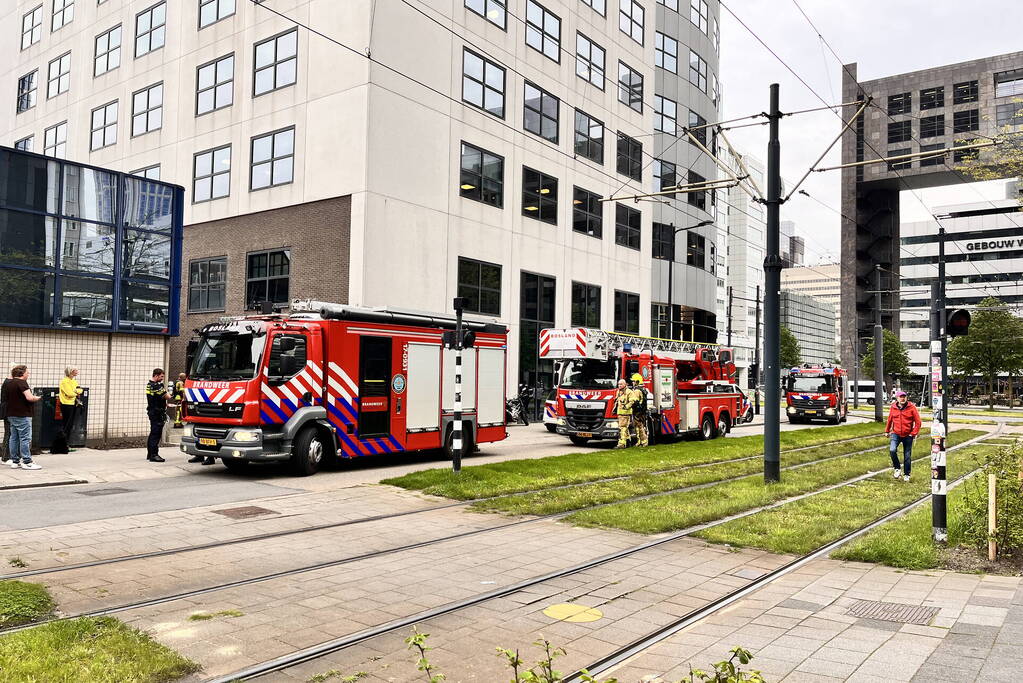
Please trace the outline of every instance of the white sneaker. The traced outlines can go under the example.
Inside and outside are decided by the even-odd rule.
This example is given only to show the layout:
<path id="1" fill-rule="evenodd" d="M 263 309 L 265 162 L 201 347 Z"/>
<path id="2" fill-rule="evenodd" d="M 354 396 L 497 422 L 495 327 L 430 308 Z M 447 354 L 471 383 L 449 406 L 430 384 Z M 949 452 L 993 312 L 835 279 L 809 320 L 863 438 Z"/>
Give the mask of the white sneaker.
<path id="1" fill-rule="evenodd" d="M 901 473 L 899 469 L 893 469 L 893 478 L 897 480 L 901 477 Z"/>
<path id="2" fill-rule="evenodd" d="M 39 470 L 43 468 L 34 462 L 29 463 L 24 463 L 20 465 L 21 469 L 28 470 Z"/>
<path id="3" fill-rule="evenodd" d="M 907 474 L 903 476 L 903 481 L 906 482 L 910 482 L 910 476 L 911 475 Z"/>
<path id="4" fill-rule="evenodd" d="M 20 466 L 20 462 L 16 462 L 12 461 L 8 464 L 11 469 L 20 469 L 21 465 Z"/>

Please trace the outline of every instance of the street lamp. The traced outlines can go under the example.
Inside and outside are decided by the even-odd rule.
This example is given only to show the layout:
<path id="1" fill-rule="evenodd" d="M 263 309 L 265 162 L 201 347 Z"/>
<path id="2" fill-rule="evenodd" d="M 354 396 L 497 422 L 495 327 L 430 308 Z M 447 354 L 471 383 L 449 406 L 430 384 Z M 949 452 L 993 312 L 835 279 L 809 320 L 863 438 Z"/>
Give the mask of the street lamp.
<path id="1" fill-rule="evenodd" d="M 675 261 L 675 245 L 677 233 L 702 227 L 713 224 L 714 220 L 705 220 L 691 226 L 675 228 L 673 222 L 670 227 L 674 228 L 673 234 L 669 264 L 668 291 L 669 323 L 669 337 L 674 339 L 675 322 L 674 317 L 673 294 L 673 265 Z"/>

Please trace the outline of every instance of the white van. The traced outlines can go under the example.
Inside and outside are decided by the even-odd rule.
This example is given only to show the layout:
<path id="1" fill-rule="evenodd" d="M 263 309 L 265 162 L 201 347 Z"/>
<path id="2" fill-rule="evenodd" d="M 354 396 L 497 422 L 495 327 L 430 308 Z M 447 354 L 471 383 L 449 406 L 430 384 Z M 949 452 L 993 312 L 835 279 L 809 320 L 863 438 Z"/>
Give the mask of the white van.
<path id="1" fill-rule="evenodd" d="M 858 394 L 858 399 L 861 404 L 865 403 L 869 405 L 874 405 L 874 399 L 875 381 L 871 379 L 862 379 L 858 382 L 858 386 L 850 380 L 850 399 L 855 399 Z M 882 383 L 882 404 L 886 406 L 889 398 L 886 385 Z"/>

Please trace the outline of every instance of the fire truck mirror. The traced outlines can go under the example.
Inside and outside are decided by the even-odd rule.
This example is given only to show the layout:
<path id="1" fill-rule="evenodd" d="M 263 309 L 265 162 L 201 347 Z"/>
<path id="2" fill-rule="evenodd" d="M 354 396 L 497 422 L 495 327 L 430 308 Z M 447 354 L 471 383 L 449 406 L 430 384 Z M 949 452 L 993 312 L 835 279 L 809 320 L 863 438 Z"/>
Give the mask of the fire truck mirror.
<path id="1" fill-rule="evenodd" d="M 639 360 L 626 360 L 626 368 L 625 377 L 631 381 L 632 375 L 639 372 Z"/>
<path id="2" fill-rule="evenodd" d="M 296 340 L 292 337 L 281 337 L 280 340 L 279 348 L 282 353 L 292 351 L 296 348 Z"/>

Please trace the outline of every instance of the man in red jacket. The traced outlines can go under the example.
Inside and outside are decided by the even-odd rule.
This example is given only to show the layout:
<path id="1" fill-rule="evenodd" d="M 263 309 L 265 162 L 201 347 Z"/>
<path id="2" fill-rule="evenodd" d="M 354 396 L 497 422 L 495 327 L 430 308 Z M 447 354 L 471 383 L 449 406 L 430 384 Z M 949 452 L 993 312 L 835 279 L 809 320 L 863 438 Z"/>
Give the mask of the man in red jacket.
<path id="1" fill-rule="evenodd" d="M 921 426 L 921 418 L 915 405 L 907 399 L 907 394 L 903 391 L 897 391 L 896 400 L 891 406 L 885 432 L 890 438 L 889 450 L 893 467 L 893 478 L 900 479 L 900 465 L 897 453 L 899 443 L 903 445 L 902 479 L 906 482 L 910 481 L 913 439 L 919 434 Z"/>

